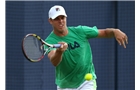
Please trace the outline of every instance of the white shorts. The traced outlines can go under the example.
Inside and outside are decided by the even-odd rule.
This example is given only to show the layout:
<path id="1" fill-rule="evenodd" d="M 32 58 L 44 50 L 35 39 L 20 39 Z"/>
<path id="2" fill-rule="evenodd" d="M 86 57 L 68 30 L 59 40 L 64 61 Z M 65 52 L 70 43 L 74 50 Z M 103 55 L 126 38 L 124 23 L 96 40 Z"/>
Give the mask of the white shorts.
<path id="1" fill-rule="evenodd" d="M 89 80 L 91 81 L 86 81 L 81 84 L 78 88 L 65 88 L 63 89 L 58 86 L 57 85 L 57 90 L 96 90 L 97 86 L 96 84 L 96 80 Z"/>

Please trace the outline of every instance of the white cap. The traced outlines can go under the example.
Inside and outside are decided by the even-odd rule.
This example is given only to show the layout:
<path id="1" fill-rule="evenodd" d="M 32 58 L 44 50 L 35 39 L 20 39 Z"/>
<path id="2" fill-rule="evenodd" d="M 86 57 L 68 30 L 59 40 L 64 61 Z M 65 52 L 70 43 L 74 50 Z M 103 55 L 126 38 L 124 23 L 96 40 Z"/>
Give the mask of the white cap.
<path id="1" fill-rule="evenodd" d="M 54 19 L 60 15 L 63 15 L 67 17 L 65 10 L 62 6 L 58 5 L 56 5 L 52 7 L 51 6 L 51 10 L 50 8 L 48 15 L 49 13 L 49 18 Z"/>

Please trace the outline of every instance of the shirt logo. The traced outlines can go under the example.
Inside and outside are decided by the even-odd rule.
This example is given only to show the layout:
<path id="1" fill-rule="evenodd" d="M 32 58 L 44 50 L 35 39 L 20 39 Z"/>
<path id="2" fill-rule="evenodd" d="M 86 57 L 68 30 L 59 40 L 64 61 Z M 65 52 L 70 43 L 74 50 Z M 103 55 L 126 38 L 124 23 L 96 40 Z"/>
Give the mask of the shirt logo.
<path id="1" fill-rule="evenodd" d="M 70 43 L 68 44 L 68 48 L 69 50 L 73 50 L 80 47 L 80 44 L 78 42 L 74 41 L 74 43 Z"/>

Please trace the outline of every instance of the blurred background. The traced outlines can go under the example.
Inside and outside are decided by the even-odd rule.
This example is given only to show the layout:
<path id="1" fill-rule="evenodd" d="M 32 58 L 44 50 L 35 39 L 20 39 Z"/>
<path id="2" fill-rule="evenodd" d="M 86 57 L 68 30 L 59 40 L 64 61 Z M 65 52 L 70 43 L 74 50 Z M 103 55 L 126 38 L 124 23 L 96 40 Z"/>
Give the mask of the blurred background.
<path id="1" fill-rule="evenodd" d="M 54 5 L 62 5 L 65 9 L 68 16 L 67 19 L 67 25 L 70 26 L 84 25 L 91 26 L 96 26 L 100 29 L 109 28 L 118 28 L 127 34 L 129 43 L 126 49 L 119 45 L 114 38 L 110 39 L 90 39 L 89 41 L 91 45 L 92 49 L 94 66 L 95 66 L 97 78 L 97 83 L 98 87 L 97 90 L 135 90 L 135 1 L 6 1 L 6 90 L 56 90 L 55 79 L 55 68 L 50 62 L 47 56 L 41 61 L 37 63 L 32 63 L 27 60 L 23 55 L 21 47 L 21 43 L 24 36 L 29 33 L 35 33 L 39 35 L 44 39 L 48 36 L 52 29 L 51 25 L 48 22 L 48 12 L 50 8 Z"/>

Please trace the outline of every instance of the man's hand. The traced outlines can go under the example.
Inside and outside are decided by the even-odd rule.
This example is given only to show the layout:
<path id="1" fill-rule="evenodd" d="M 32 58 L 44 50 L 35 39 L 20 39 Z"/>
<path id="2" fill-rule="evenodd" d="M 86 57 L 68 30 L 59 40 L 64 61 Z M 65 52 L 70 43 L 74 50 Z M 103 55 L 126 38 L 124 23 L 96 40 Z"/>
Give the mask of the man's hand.
<path id="1" fill-rule="evenodd" d="M 120 30 L 118 29 L 114 29 L 113 32 L 114 32 L 114 36 L 119 44 L 120 45 L 121 45 L 125 48 L 126 48 L 126 44 L 128 44 L 128 38 L 126 34 Z"/>
<path id="2" fill-rule="evenodd" d="M 59 42 L 60 45 L 61 43 L 61 47 L 56 49 L 58 50 L 56 51 L 60 51 L 63 52 L 67 49 L 68 45 L 67 43 L 63 42 Z"/>

